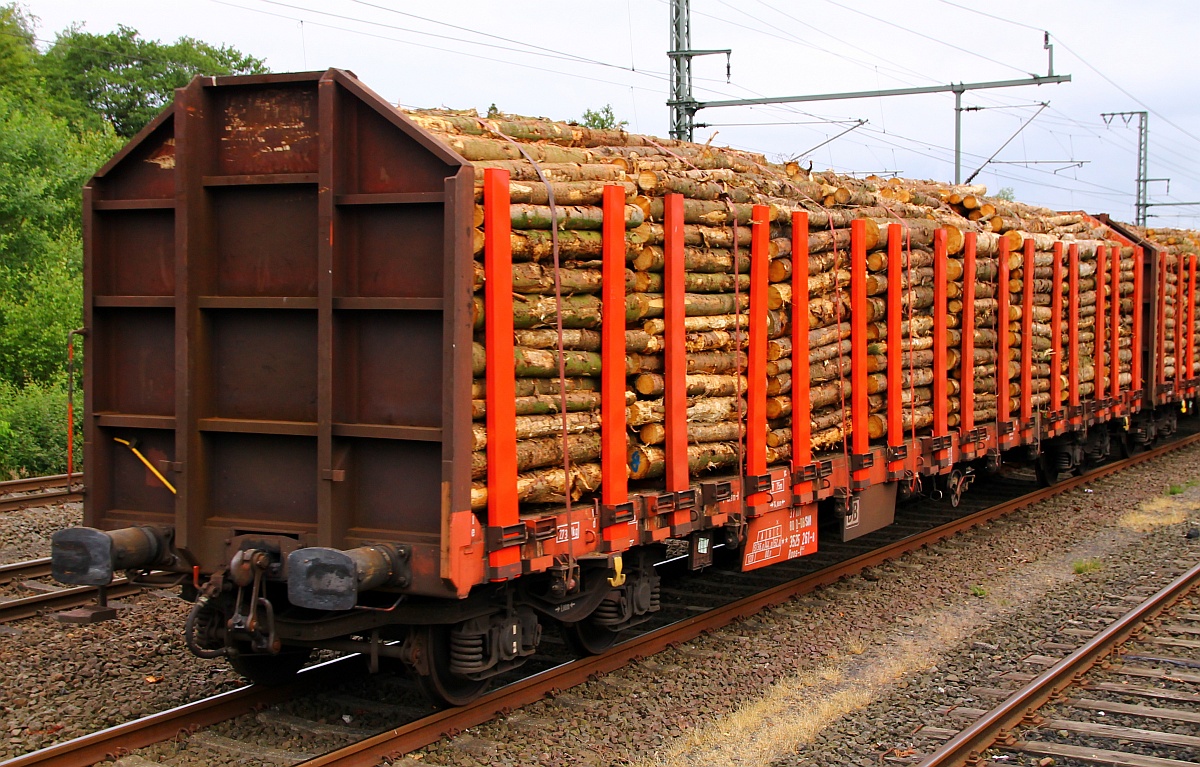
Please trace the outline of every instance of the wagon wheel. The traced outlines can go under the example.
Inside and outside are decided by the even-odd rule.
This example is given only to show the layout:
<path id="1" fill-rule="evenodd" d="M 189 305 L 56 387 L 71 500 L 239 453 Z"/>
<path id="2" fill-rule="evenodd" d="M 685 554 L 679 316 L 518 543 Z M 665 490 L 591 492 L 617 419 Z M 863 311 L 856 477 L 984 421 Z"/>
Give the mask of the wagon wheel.
<path id="1" fill-rule="evenodd" d="M 598 624 L 593 614 L 578 622 L 572 623 L 560 623 L 560 629 L 564 640 L 574 653 L 579 656 L 600 655 L 616 644 L 620 631 L 614 631 L 607 626 Z"/>
<path id="2" fill-rule="evenodd" d="M 1133 435 L 1128 431 L 1124 431 L 1114 438 L 1117 446 L 1119 456 L 1124 459 L 1130 457 L 1137 451 L 1137 447 L 1133 439 Z"/>
<path id="3" fill-rule="evenodd" d="M 952 507 L 956 508 L 960 505 L 965 486 L 965 475 L 957 469 L 953 469 L 947 480 L 947 486 L 949 493 L 949 500 Z"/>
<path id="4" fill-rule="evenodd" d="M 310 649 L 287 649 L 277 654 L 246 652 L 228 656 L 229 664 L 237 673 L 254 683 L 266 686 L 277 686 L 285 684 L 292 680 L 312 655 Z"/>
<path id="5" fill-rule="evenodd" d="M 450 635 L 453 627 L 449 625 L 431 625 L 418 628 L 416 639 L 418 651 L 425 656 L 427 673 L 417 673 L 420 686 L 435 704 L 449 707 L 466 705 L 480 696 L 490 684 L 490 679 L 474 680 L 452 672 L 450 668 Z"/>
<path id="6" fill-rule="evenodd" d="M 1055 455 L 1045 451 L 1040 453 L 1035 461 L 1033 466 L 1038 484 L 1043 487 L 1048 487 L 1054 484 L 1058 481 L 1059 472 Z"/>

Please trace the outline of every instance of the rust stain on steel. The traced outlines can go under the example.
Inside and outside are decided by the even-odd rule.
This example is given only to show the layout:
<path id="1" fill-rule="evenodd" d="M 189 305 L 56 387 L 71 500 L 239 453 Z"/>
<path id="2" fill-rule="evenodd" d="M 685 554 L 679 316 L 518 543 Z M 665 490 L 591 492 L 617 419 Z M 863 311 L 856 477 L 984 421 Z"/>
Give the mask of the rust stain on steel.
<path id="1" fill-rule="evenodd" d="M 170 170 L 175 168 L 175 139 L 172 137 L 164 140 L 162 144 L 156 148 L 146 157 L 144 161 L 158 166 L 164 170 Z"/>
<path id="2" fill-rule="evenodd" d="M 1101 468 L 1087 475 L 1027 494 L 1008 502 L 973 514 L 739 601 L 672 625 L 617 646 L 606 654 L 583 659 L 545 671 L 484 696 L 464 707 L 444 711 L 302 763 L 297 767 L 374 767 L 385 755 L 408 752 L 426 746 L 451 733 L 489 721 L 502 711 L 530 704 L 558 691 L 583 683 L 594 675 L 606 673 L 759 611 L 889 560 L 1095 480 L 1200 441 L 1198 434 L 1166 446 Z"/>
<path id="3" fill-rule="evenodd" d="M 314 172 L 317 165 L 318 140 L 316 126 L 316 89 L 276 88 L 244 92 L 230 91 L 222 92 L 223 107 L 221 113 L 220 163 L 224 171 L 246 173 L 247 166 L 259 173 Z"/>

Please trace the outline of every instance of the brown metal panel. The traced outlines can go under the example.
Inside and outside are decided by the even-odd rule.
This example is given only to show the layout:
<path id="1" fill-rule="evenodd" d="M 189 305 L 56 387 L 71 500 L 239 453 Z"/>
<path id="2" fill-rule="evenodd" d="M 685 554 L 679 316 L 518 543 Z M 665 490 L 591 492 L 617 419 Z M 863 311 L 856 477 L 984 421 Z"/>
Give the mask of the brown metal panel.
<path id="1" fill-rule="evenodd" d="M 205 312 L 210 327 L 211 363 L 208 389 L 213 397 L 209 402 L 199 403 L 204 417 L 315 422 L 317 417 L 317 317 L 315 312 L 304 310 L 200 310 Z"/>
<path id="2" fill-rule="evenodd" d="M 206 458 L 197 421 L 206 415 L 199 406 L 210 399 L 210 385 L 205 375 L 208 368 L 209 352 L 206 328 L 201 319 L 197 298 L 202 295 L 201 278 L 205 273 L 206 257 L 211 250 L 211 205 L 202 180 L 211 168 L 211 151 L 204 137 L 210 125 L 208 96 L 204 78 L 196 77 L 187 87 L 176 92 L 175 106 L 176 156 L 176 325 L 175 329 L 176 401 L 176 460 L 182 468 L 173 478 L 176 489 L 176 544 L 209 569 L 216 559 L 203 549 L 202 534 L 206 508 L 209 503 Z"/>
<path id="3" fill-rule="evenodd" d="M 474 170 L 465 164 L 444 182 L 445 196 L 443 259 L 449 268 L 444 269 L 445 295 L 443 313 L 444 333 L 443 370 L 446 395 L 443 399 L 442 428 L 442 503 L 441 512 L 443 543 L 448 545 L 450 514 L 470 511 L 472 424 L 470 408 L 472 379 L 473 289 Z"/>
<path id="4" fill-rule="evenodd" d="M 412 137 L 400 132 L 381 115 L 366 104 L 358 103 L 354 151 L 347 154 L 348 169 L 354 186 L 359 193 L 382 193 L 440 191 L 447 174 L 446 164 L 432 154 Z"/>
<path id="5" fill-rule="evenodd" d="M 106 517 L 121 516 L 122 511 L 135 511 L 145 514 L 157 515 L 158 523 L 170 523 L 174 510 L 174 498 L 168 489 L 126 448 L 118 446 L 113 448 L 110 460 L 100 467 L 110 488 L 110 504 L 105 513 Z M 174 434 L 168 430 L 144 429 L 121 429 L 112 431 L 122 438 L 136 443 L 139 451 L 153 464 L 171 459 L 174 453 Z M 119 520 L 113 520 L 112 526 L 119 526 Z M 89 478 L 92 470 L 89 466 Z"/>
<path id="6" fill-rule="evenodd" d="M 96 354 L 89 405 L 93 414 L 100 412 L 153 415 L 174 415 L 175 379 L 173 347 L 173 314 L 170 309 L 124 308 L 98 308 L 93 310 L 91 332 Z"/>
<path id="7" fill-rule="evenodd" d="M 173 296 L 175 283 L 174 266 L 174 210 L 144 210 L 104 211 L 96 214 L 93 225 L 100 269 L 95 273 L 96 282 L 92 287 L 93 295 L 132 296 Z"/>
<path id="8" fill-rule="evenodd" d="M 168 109 L 151 122 L 112 159 L 96 173 L 94 186 L 101 193 L 97 200 L 132 199 L 171 199 L 175 192 L 176 141 L 173 110 Z"/>
<path id="9" fill-rule="evenodd" d="M 342 295 L 365 297 L 441 297 L 444 289 L 444 229 L 441 219 L 443 212 L 443 204 L 407 204 L 398 205 L 355 206 L 343 209 L 344 228 L 338 233 L 349 240 L 347 250 L 355 251 L 355 258 L 341 261 L 339 272 Z"/>
<path id="10" fill-rule="evenodd" d="M 344 478 L 346 450 L 335 451 L 332 444 L 333 370 L 333 354 L 334 240 L 342 238 L 342 223 L 334 202 L 344 183 L 343 177 L 334 161 L 336 148 L 340 141 L 340 127 L 336 116 L 341 106 L 341 99 L 335 82 L 326 75 L 318 83 L 318 146 L 317 263 L 317 395 L 317 498 L 317 546 L 340 546 L 345 536 L 347 522 L 348 494 L 342 481 L 334 481 L 335 477 Z"/>
<path id="11" fill-rule="evenodd" d="M 357 311 L 342 321 L 334 357 L 337 377 L 344 383 L 339 392 L 344 395 L 335 401 L 334 416 L 337 422 L 438 428 L 442 426 L 443 380 L 442 357 L 442 312 L 393 311 Z"/>
<path id="12" fill-rule="evenodd" d="M 213 244 L 215 251 L 207 262 L 211 272 L 207 276 L 205 289 L 212 295 L 239 296 L 317 296 L 317 189 L 315 185 L 289 186 L 256 186 L 212 188 L 207 190 L 213 213 Z"/>
<path id="13" fill-rule="evenodd" d="M 206 512 L 206 520 L 223 528 L 250 531 L 269 529 L 282 525 L 298 530 L 315 527 L 316 520 L 316 439 L 303 437 L 257 434 L 205 433 L 204 438 L 211 465 L 207 488 L 211 503 Z"/>
<path id="14" fill-rule="evenodd" d="M 272 87 L 236 87 L 214 88 L 214 114 L 216 119 L 212 129 L 215 142 L 216 159 L 214 175 L 268 174 L 316 172 L 318 151 L 317 92 L 311 79 L 304 81 Z"/>
<path id="15" fill-rule="evenodd" d="M 441 445 L 435 442 L 418 442 L 403 440 L 357 438 L 337 441 L 349 451 L 348 465 L 355 467 L 345 479 L 352 512 L 344 522 L 352 528 L 373 530 L 378 539 L 404 541 L 410 533 L 437 534 L 441 525 L 437 512 L 440 505 L 439 468 Z"/>

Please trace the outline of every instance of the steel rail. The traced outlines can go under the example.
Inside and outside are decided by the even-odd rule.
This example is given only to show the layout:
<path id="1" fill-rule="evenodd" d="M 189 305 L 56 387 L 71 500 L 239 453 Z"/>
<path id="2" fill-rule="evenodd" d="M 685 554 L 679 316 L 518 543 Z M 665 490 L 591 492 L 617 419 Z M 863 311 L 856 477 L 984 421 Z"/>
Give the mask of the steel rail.
<path id="1" fill-rule="evenodd" d="M 82 500 L 83 474 L 72 474 L 68 483 L 68 475 L 63 474 L 43 477 L 26 478 L 0 482 L 0 512 L 13 511 L 34 506 L 44 505 L 51 502 L 64 503 Z"/>
<path id="2" fill-rule="evenodd" d="M 59 610 L 77 606 L 91 602 L 97 596 L 98 588 L 91 586 L 79 586 L 0 602 L 0 623 L 8 622 L 32 617 L 44 610 Z M 117 578 L 107 588 L 107 598 L 119 598 L 139 593 L 145 586 L 131 583 L 126 578 Z"/>
<path id="3" fill-rule="evenodd" d="M 301 671 L 294 682 L 278 687 L 246 686 L 90 734 L 1 762 L 0 767 L 86 767 L 130 751 L 170 739 L 193 728 L 210 726 L 294 697 L 310 687 L 333 683 L 345 675 L 345 666 L 356 661 L 356 655 L 333 660 Z"/>
<path id="4" fill-rule="evenodd" d="M 18 580 L 44 577 L 51 574 L 50 558 L 41 558 L 32 560 L 0 565 L 0 585 L 4 585 Z"/>
<path id="5" fill-rule="evenodd" d="M 1200 442 L 1200 433 L 1114 463 L 1099 467 L 1091 472 L 1024 495 L 894 543 L 703 614 L 671 625 L 618 645 L 602 655 L 585 658 L 555 667 L 487 694 L 466 706 L 446 710 L 301 763 L 298 767 L 375 767 L 383 757 L 406 753 L 473 726 L 487 722 L 501 713 L 532 703 L 556 692 L 587 681 L 590 677 L 614 671 L 631 662 L 696 637 L 804 593 L 996 519 L 1013 512 L 1139 464 Z"/>
<path id="6" fill-rule="evenodd" d="M 1200 586 L 1200 564 L 1197 564 L 1146 601 L 1111 624 L 1071 654 L 1037 677 L 946 743 L 937 751 L 921 762 L 919 767 L 950 767 L 977 763 L 983 752 L 1002 739 L 1024 720 L 1066 689 L 1076 684 L 1081 675 L 1110 656 L 1116 648 L 1127 641 L 1150 620 Z"/>

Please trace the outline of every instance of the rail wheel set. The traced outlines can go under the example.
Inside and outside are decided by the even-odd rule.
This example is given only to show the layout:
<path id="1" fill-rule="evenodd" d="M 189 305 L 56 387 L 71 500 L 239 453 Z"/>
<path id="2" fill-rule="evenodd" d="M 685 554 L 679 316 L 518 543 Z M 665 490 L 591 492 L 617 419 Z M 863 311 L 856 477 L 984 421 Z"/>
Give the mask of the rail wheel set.
<path id="1" fill-rule="evenodd" d="M 86 525 L 54 536 L 53 574 L 66 584 L 105 585 L 122 569 L 134 580 L 179 585 L 194 605 L 184 629 L 188 646 L 200 657 L 223 657 L 254 681 L 286 680 L 320 647 L 405 663 L 437 702 L 463 705 L 535 652 L 545 630 L 558 630 L 579 653 L 600 653 L 658 609 L 658 563 L 685 556 L 689 567 L 761 567 L 815 552 L 823 535 L 848 540 L 892 523 L 904 498 L 960 498 L 977 474 L 1012 463 L 1032 466 L 1045 483 L 1168 436 L 1197 399 L 1195 253 L 1100 216 L 1035 214 L 939 195 L 933 184 L 839 183 L 747 153 L 534 120 L 482 120 L 460 113 L 403 113 L 339 69 L 322 73 L 196 79 L 85 187 Z"/>

